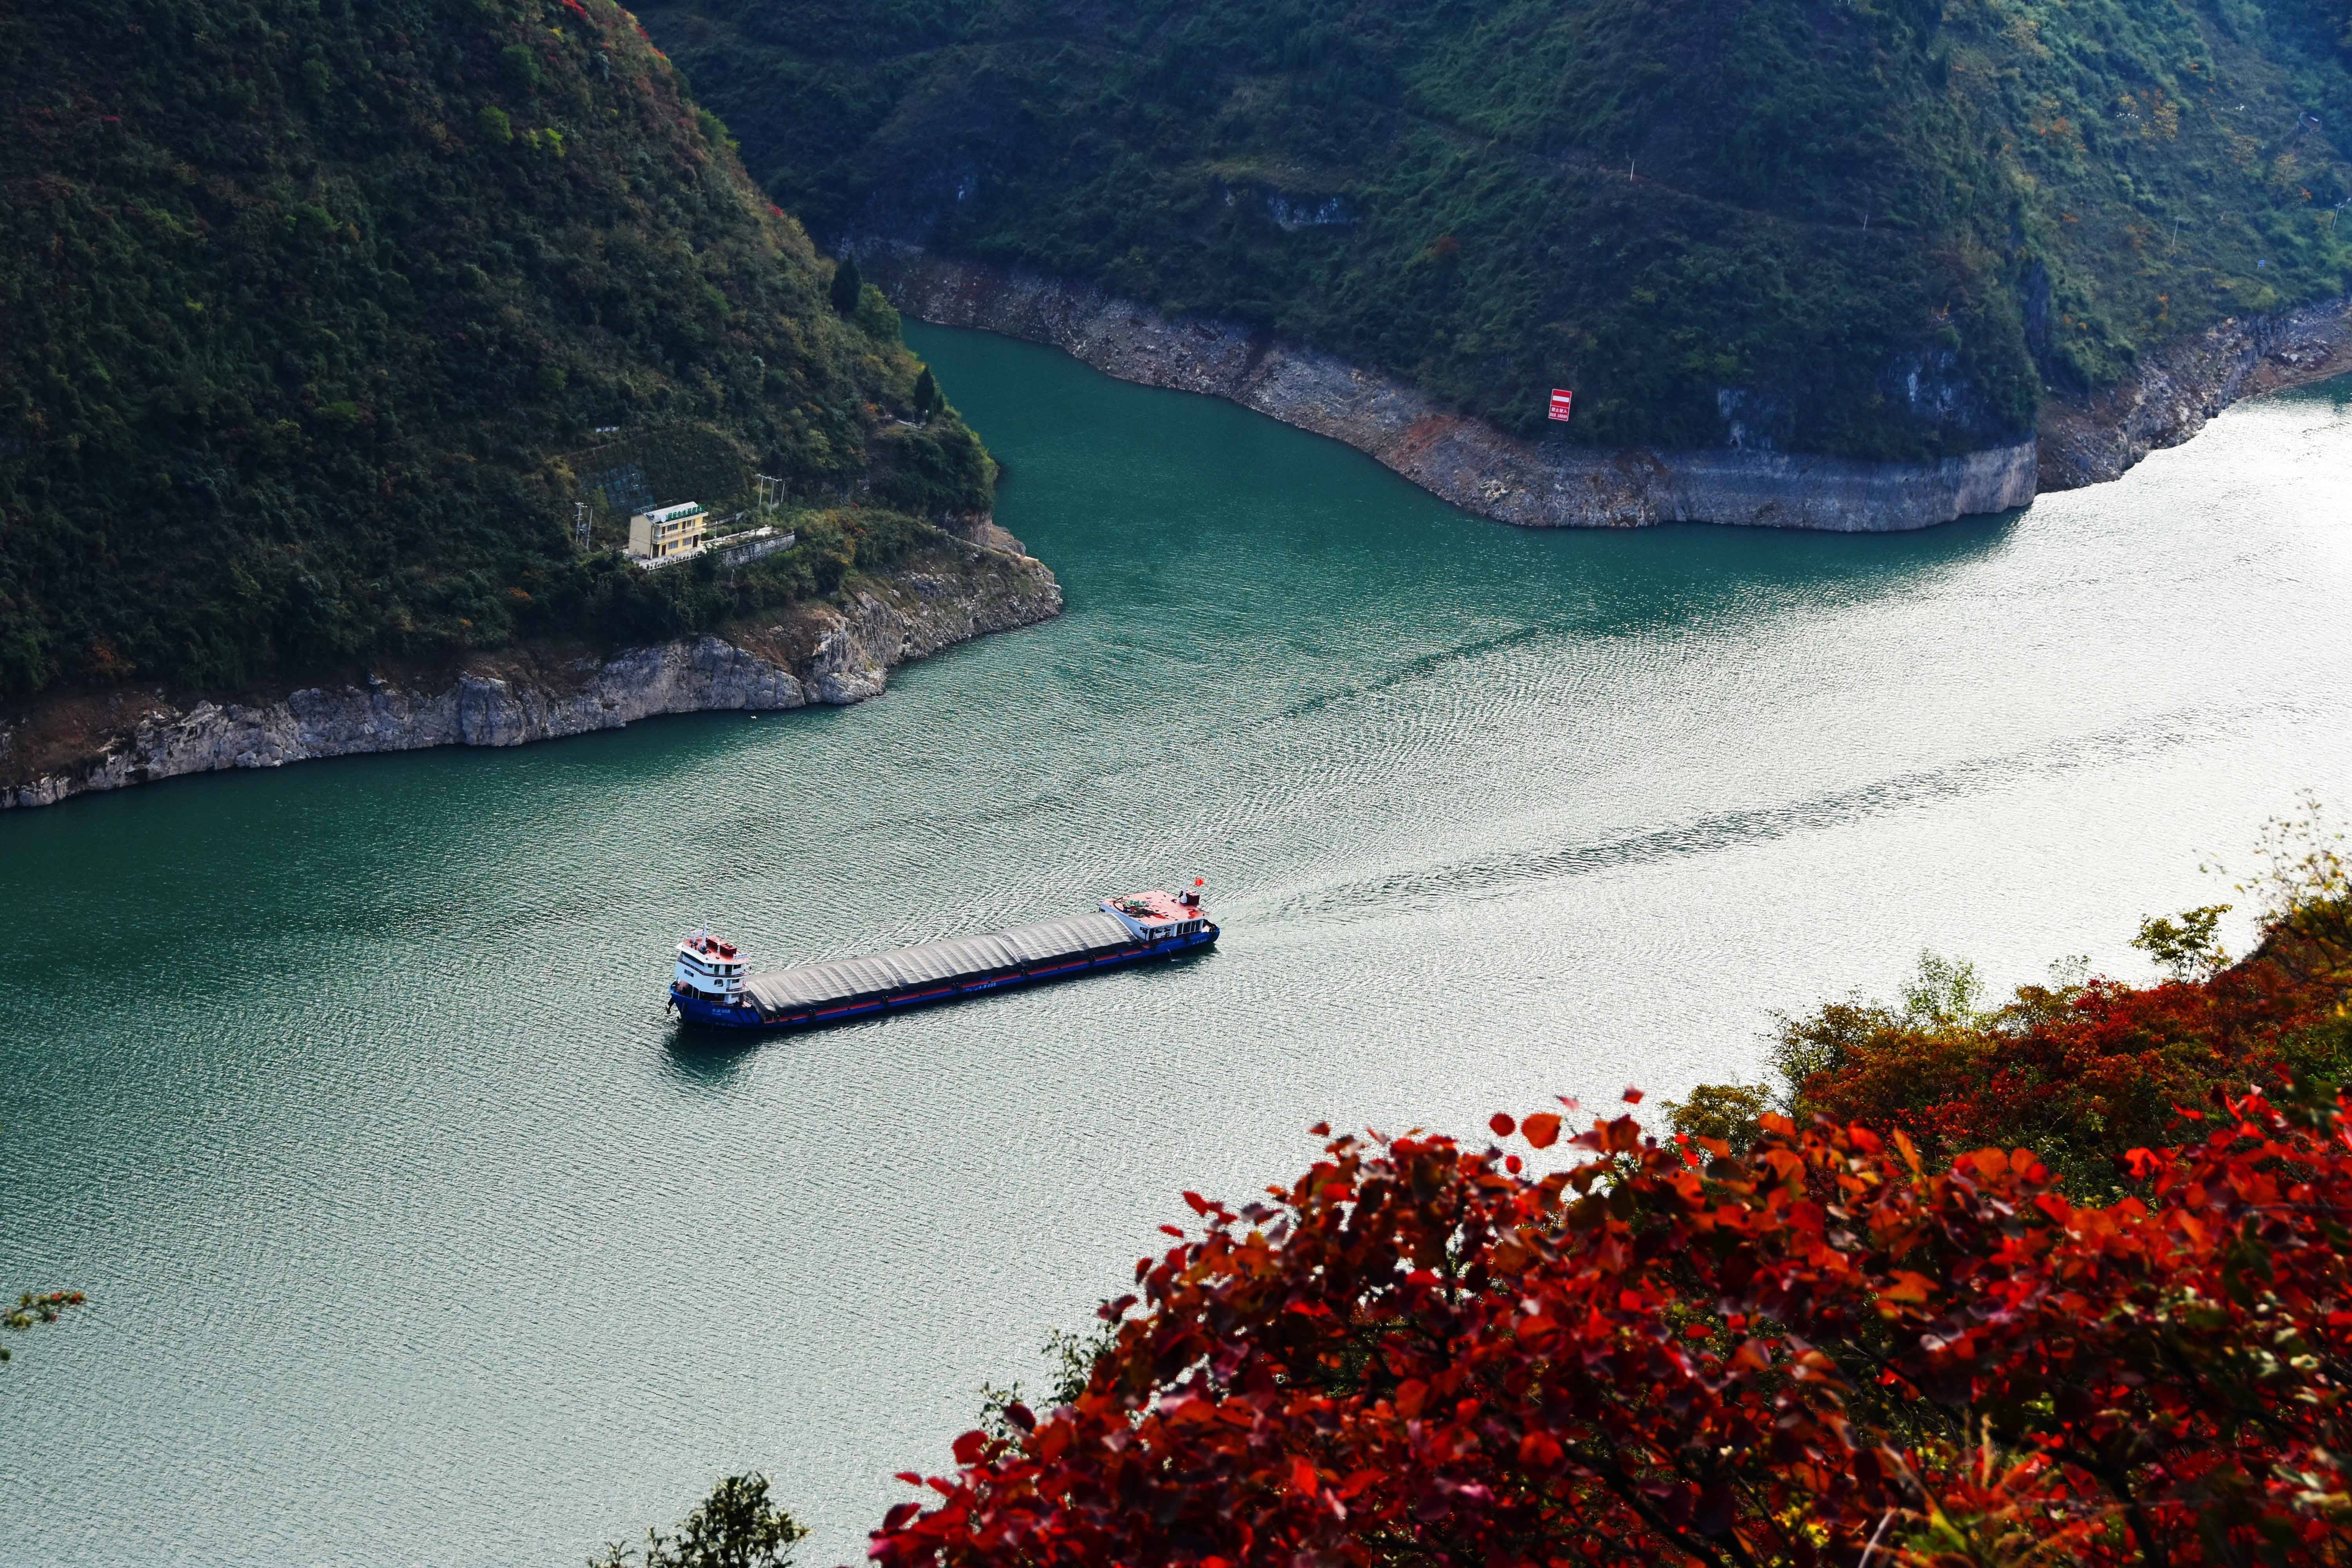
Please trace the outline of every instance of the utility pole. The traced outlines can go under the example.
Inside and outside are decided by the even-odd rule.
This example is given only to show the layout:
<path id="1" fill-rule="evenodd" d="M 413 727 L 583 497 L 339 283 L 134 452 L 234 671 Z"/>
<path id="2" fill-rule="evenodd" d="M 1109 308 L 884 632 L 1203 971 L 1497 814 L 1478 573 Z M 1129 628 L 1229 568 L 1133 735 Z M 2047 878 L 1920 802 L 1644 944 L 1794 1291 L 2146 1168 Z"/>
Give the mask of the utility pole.
<path id="1" fill-rule="evenodd" d="M 590 511 L 589 503 L 583 500 L 575 503 L 575 543 L 582 552 L 586 552 L 590 546 L 591 533 Z"/>
<path id="2" fill-rule="evenodd" d="M 757 473 L 758 489 L 758 509 L 763 516 L 771 514 L 781 507 L 784 493 L 784 481 L 780 478 Z"/>

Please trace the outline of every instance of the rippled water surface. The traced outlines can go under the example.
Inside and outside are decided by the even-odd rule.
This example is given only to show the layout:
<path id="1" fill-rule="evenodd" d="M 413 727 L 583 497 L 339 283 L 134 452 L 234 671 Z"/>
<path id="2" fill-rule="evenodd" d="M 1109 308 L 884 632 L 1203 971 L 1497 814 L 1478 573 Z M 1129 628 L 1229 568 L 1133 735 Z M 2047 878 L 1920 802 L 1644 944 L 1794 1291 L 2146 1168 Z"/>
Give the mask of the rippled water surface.
<path id="1" fill-rule="evenodd" d="M 1183 1186 L 1244 1195 L 1300 1164 L 1309 1121 L 1472 1130 L 1490 1109 L 1755 1072 L 1768 1012 L 1896 983 L 1923 945 L 1968 955 L 2010 984 L 2071 952 L 2134 976 L 2137 918 L 2225 896 L 2199 857 L 2236 852 L 2304 786 L 2351 802 L 2352 420 L 2324 393 L 2243 407 L 2116 484 L 1916 536 L 1843 538 L 1679 527 L 1631 533 L 1521 532 L 1460 516 L 1351 453 L 1224 405 L 1114 384 L 1045 351 L 971 334 L 918 331 L 947 386 L 1013 468 L 1000 517 L 1063 575 L 1068 616 L 900 672 L 885 699 L 847 711 L 678 719 L 538 748 L 368 759 L 182 783 L 0 819 L 0 1286 L 80 1286 L 94 1304 L 0 1369 L 0 1557 L 37 1563 L 548 1563 L 681 1514 L 720 1472 L 759 1467 L 818 1531 L 809 1563 L 853 1560 L 907 1467 L 941 1467 L 985 1380 L 1039 1379 L 1038 1342 L 1118 1289 Z M 659 1011 L 667 942 L 706 916 L 773 962 L 835 954 L 1084 908 L 1098 894 L 1199 873 L 1228 934 L 1201 960 L 741 1049 L 679 1037 Z"/>

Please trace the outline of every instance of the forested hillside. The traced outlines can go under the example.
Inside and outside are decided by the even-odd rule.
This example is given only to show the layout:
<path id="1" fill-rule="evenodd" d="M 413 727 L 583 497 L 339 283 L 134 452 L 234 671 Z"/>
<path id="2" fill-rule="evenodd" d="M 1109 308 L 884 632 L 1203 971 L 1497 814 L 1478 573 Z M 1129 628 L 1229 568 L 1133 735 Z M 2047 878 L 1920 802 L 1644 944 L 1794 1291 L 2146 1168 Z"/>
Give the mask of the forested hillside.
<path id="1" fill-rule="evenodd" d="M 2308 0 L 1741 0 L 1705 6 L 1638 0 L 1454 0 L 1313 7 L 1290 0 L 1150 0 L 1118 9 L 1048 0 L 688 0 L 646 17 L 744 142 L 751 170 L 827 244 L 877 237 L 1095 281 L 1150 305 L 1240 319 L 1412 380 L 1507 430 L 1591 444 L 1728 445 L 1909 459 L 1978 448 L 2028 432 L 2042 386 L 2074 394 L 2115 382 L 2152 345 L 2221 318 L 2341 292 L 2349 258 L 2335 218 L 2352 190 L 2342 139 L 2352 116 L 2344 10 Z M 1547 429 L 1544 397 L 1552 384 L 1578 389 L 1576 421 Z"/>
<path id="2" fill-rule="evenodd" d="M 879 296 L 830 304 L 831 268 L 749 182 L 721 129 L 624 10 L 603 0 L 96 0 L 0 8 L 0 695 L 133 678 L 225 688 L 391 655 L 436 657 L 531 633 L 646 638 L 833 585 L 852 563 L 905 546 L 916 516 L 984 509 L 994 469 L 952 412 L 910 421 L 919 372 Z M 574 500 L 596 494 L 606 543 L 619 522 L 583 471 L 602 461 L 724 506 L 761 469 L 786 479 L 795 500 L 875 501 L 805 530 L 803 546 L 722 584 L 685 571 L 653 575 L 571 545 Z"/>

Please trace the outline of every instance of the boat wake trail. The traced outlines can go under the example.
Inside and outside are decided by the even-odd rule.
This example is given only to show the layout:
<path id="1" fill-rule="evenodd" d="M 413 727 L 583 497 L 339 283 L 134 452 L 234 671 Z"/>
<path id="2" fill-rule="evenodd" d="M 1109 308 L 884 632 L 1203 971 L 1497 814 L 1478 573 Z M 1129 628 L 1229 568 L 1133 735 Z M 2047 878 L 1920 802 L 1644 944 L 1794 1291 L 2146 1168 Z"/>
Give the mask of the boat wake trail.
<path id="1" fill-rule="evenodd" d="M 1716 854 L 1980 795 L 2026 781 L 2145 761 L 2246 732 L 2262 721 L 2315 724 L 2341 719 L 2347 704 L 2282 700 L 2221 711 L 2189 710 L 2158 716 L 2130 727 L 2079 736 L 2032 749 L 1958 761 L 1942 767 L 1903 773 L 1803 799 L 1723 810 L 1675 825 L 1610 839 L 1475 858 L 1296 891 L 1258 916 L 1268 926 L 1288 920 L 1321 923 L 1381 919 L 1425 907 L 1522 896 L 1547 884 L 1669 860 Z"/>

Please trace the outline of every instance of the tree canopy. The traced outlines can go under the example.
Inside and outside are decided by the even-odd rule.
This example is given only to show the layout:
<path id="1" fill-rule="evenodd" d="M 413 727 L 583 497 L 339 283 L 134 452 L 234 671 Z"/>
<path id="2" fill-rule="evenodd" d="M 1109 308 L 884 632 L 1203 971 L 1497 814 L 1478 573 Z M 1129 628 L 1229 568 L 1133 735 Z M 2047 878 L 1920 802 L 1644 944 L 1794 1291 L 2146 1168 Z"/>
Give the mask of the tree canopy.
<path id="1" fill-rule="evenodd" d="M 589 1561 L 589 1568 L 792 1568 L 792 1548 L 809 1532 L 788 1512 L 771 1500 L 768 1477 L 756 1473 L 724 1478 L 686 1520 L 675 1536 L 649 1528 L 641 1548 L 614 1542 Z"/>

